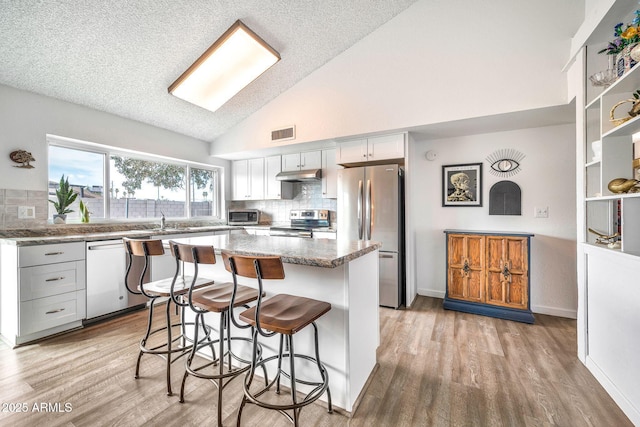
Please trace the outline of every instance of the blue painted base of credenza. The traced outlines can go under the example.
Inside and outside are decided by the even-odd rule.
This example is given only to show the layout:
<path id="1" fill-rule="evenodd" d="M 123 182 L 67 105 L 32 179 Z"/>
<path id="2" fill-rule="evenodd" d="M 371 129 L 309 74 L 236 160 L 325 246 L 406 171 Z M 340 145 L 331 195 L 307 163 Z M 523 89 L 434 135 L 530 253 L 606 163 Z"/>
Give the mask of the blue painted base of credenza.
<path id="1" fill-rule="evenodd" d="M 444 309 L 452 310 L 482 315 L 510 320 L 532 324 L 534 323 L 534 317 L 531 311 L 527 310 L 520 310 L 502 307 L 463 301 L 451 299 L 445 297 L 443 305 Z"/>

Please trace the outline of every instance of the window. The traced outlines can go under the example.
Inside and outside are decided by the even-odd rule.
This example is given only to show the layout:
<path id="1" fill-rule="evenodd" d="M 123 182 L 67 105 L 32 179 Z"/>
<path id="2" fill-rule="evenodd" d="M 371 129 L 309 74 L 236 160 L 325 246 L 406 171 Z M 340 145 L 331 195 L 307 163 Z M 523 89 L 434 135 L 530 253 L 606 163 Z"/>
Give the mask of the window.
<path id="1" fill-rule="evenodd" d="M 49 198 L 53 200 L 62 175 L 69 179 L 69 184 L 79 195 L 71 208 L 75 211 L 67 216 L 68 220 L 80 219 L 78 205 L 80 200 L 87 204 L 92 218 L 117 219 L 135 219 L 158 218 L 163 214 L 168 218 L 203 217 L 219 217 L 221 197 L 219 171 L 216 167 L 163 158 L 142 153 L 126 153 L 100 145 L 49 137 Z M 50 218 L 55 212 L 52 204 L 50 210 Z"/>
<path id="2" fill-rule="evenodd" d="M 215 206 L 214 201 L 218 199 L 218 170 L 212 170 L 200 169 L 195 167 L 190 169 L 190 216 L 195 217 L 212 216 L 215 211 Z"/>
<path id="3" fill-rule="evenodd" d="M 59 187 L 59 182 L 63 175 L 78 196 L 70 208 L 73 212 L 67 214 L 67 220 L 80 220 L 79 207 L 80 199 L 86 204 L 93 218 L 104 218 L 105 205 L 104 196 L 104 170 L 105 154 L 77 149 L 72 149 L 53 145 L 49 145 L 49 179 L 48 186 L 49 200 L 56 200 L 56 191 Z M 50 202 L 49 207 L 49 219 L 56 213 L 54 206 Z"/>
<path id="4" fill-rule="evenodd" d="M 110 218 L 158 218 L 163 214 L 168 218 L 172 217 L 176 218 L 186 217 L 186 180 L 187 170 L 186 165 L 181 165 L 145 160 L 138 158 L 110 155 L 110 176 L 111 190 L 113 194 L 110 205 Z"/>

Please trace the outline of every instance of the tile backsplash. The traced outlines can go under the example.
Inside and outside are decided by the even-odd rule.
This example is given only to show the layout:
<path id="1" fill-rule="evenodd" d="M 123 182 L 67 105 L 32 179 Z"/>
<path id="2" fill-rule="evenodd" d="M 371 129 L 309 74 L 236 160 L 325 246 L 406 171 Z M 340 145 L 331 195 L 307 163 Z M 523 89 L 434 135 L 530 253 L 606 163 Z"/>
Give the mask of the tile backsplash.
<path id="1" fill-rule="evenodd" d="M 301 182 L 293 184 L 293 199 L 283 200 L 232 201 L 228 203 L 228 209 L 240 209 L 244 208 L 257 209 L 261 210 L 261 223 L 289 223 L 289 213 L 291 209 L 326 209 L 330 211 L 330 221 L 334 226 L 337 221 L 337 199 L 322 198 L 321 182 Z M 9 189 L 0 189 L 0 230 L 43 228 L 47 227 L 49 216 L 48 191 L 21 190 Z M 35 207 L 35 219 L 18 219 L 18 209 L 21 206 Z"/>
<path id="2" fill-rule="evenodd" d="M 9 189 L 0 189 L 0 229 L 22 229 L 43 228 L 47 225 L 48 211 L 48 191 L 21 190 Z M 18 219 L 18 210 L 20 206 L 27 206 L 35 208 L 35 218 L 31 219 Z"/>
<path id="3" fill-rule="evenodd" d="M 261 213 L 260 223 L 289 223 L 289 210 L 296 209 L 326 209 L 330 211 L 330 220 L 333 225 L 337 222 L 337 199 L 322 198 L 321 182 L 317 182 L 299 182 L 293 183 L 293 199 L 287 200 L 265 200 L 243 201 L 231 201 L 227 204 L 229 209 L 259 209 Z"/>

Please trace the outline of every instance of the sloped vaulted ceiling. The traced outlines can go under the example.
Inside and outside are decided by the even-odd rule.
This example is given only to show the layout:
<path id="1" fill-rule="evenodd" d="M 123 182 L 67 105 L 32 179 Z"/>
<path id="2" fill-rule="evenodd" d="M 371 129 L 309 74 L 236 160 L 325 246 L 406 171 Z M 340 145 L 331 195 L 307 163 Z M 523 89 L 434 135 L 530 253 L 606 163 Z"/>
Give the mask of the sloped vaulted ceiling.
<path id="1" fill-rule="evenodd" d="M 143 0 L 132 2 L 113 0 L 90 0 L 83 2 L 59 0 L 3 0 L 0 4 L 0 83 L 71 102 L 164 128 L 206 141 L 212 141 L 315 70 L 412 4 L 416 0 L 244 0 L 240 1 L 206 0 L 175 1 L 171 0 Z M 241 20 L 279 51 L 283 59 L 213 114 L 167 94 L 167 87 L 185 70 L 237 19 Z"/>

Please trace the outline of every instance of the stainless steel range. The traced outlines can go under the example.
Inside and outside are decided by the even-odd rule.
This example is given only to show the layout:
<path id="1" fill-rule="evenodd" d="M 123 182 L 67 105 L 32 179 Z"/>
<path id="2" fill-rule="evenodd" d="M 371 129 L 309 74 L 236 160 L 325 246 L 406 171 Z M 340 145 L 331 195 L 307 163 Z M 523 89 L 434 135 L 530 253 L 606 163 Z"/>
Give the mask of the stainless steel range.
<path id="1" fill-rule="evenodd" d="M 313 209 L 305 209 L 301 210 L 290 210 L 290 226 L 280 227 L 270 227 L 270 236 L 296 237 L 301 238 L 312 238 L 314 229 L 328 228 L 330 225 L 329 210 Z"/>

